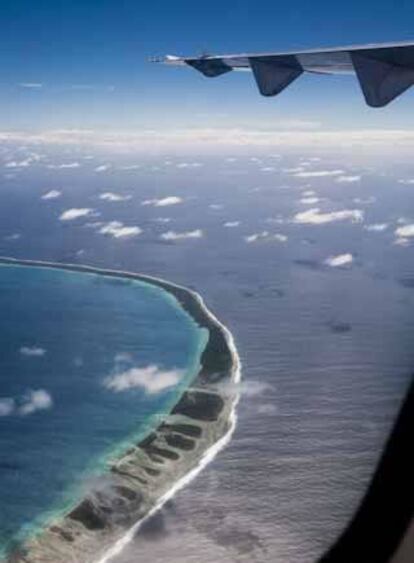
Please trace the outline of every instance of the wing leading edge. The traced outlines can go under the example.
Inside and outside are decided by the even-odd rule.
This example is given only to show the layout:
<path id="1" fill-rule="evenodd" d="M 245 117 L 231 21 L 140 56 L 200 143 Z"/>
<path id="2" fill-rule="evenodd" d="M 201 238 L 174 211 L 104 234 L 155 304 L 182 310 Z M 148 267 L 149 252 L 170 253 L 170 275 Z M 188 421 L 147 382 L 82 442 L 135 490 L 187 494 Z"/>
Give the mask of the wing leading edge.
<path id="1" fill-rule="evenodd" d="M 357 77 L 367 104 L 372 107 L 384 107 L 414 84 L 414 43 L 395 43 L 389 44 L 358 46 L 318 50 L 311 50 L 283 53 L 243 54 L 218 56 L 182 57 L 169 56 L 155 61 L 173 65 L 190 66 L 208 77 L 216 77 L 234 70 L 248 70 L 252 71 L 260 93 L 265 96 L 276 96 L 304 73 L 331 74 L 353 74 Z"/>

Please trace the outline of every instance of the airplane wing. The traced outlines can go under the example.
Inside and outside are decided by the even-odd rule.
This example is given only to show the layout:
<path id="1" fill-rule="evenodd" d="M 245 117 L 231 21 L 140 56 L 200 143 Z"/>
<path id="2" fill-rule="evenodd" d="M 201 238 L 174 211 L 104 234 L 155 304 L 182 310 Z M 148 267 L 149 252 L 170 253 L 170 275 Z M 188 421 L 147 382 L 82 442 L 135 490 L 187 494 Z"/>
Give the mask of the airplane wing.
<path id="1" fill-rule="evenodd" d="M 326 74 L 356 74 L 367 104 L 372 107 L 384 107 L 414 84 L 414 42 L 400 43 L 355 46 L 325 49 L 274 53 L 253 53 L 217 56 L 185 57 L 168 56 L 152 60 L 172 65 L 192 67 L 207 77 L 216 77 L 234 70 L 238 71 L 243 70 L 252 71 L 260 93 L 264 96 L 274 96 L 280 93 L 303 73 Z"/>

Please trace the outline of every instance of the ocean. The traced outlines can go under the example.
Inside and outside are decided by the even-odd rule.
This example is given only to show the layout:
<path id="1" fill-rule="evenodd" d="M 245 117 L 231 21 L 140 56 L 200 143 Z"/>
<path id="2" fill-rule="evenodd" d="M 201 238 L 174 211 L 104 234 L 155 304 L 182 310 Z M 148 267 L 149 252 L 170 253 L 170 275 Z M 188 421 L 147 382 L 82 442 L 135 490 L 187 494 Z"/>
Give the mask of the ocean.
<path id="1" fill-rule="evenodd" d="M 400 166 L 385 157 L 374 160 L 351 154 L 341 156 L 310 150 L 277 154 L 267 149 L 210 155 L 94 153 L 91 164 L 90 149 L 66 149 L 65 154 L 47 153 L 45 162 L 80 161 L 79 169 L 55 172 L 40 163 L 3 182 L 0 215 L 1 254 L 22 258 L 81 263 L 154 275 L 196 289 L 216 315 L 233 333 L 242 362 L 243 384 L 236 431 L 231 442 L 199 476 L 141 528 L 133 542 L 114 561 L 121 563 L 147 562 L 200 563 L 254 561 L 260 563 L 307 563 L 321 556 L 347 524 L 364 493 L 412 375 L 414 360 L 412 337 L 414 326 L 414 262 L 411 238 L 398 234 L 412 223 L 414 166 Z M 137 236 L 125 237 L 99 232 L 112 221 L 143 229 Z M 59 220 L 65 209 L 90 209 L 89 215 L 70 221 Z M 41 200 L 42 194 L 57 187 L 62 194 L 55 199 Z M 110 191 L 129 199 L 113 201 L 99 197 Z M 104 175 L 94 172 L 96 165 L 111 162 L 111 168 Z M 168 196 L 180 199 L 173 204 L 159 203 Z"/>

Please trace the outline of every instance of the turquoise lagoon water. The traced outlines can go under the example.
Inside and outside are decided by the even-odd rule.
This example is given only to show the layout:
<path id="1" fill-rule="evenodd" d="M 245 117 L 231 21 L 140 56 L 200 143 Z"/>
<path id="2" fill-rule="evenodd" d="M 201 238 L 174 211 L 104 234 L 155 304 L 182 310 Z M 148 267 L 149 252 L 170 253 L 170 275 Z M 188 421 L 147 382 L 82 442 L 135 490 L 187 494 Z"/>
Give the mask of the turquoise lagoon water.
<path id="1" fill-rule="evenodd" d="M 168 412 L 197 372 L 201 353 L 208 337 L 180 307 L 173 297 L 161 289 L 135 280 L 38 267 L 2 264 L 0 271 L 0 555 L 16 542 L 37 530 L 54 515 L 69 507 L 103 471 L 106 461 L 155 425 L 159 415 Z M 143 368 L 157 365 L 156 377 L 162 378 L 163 371 L 178 370 L 181 375 L 176 383 L 157 392 L 141 386 L 118 392 L 105 386 L 105 379 L 133 368 Z M 32 391 L 43 391 L 35 396 Z"/>

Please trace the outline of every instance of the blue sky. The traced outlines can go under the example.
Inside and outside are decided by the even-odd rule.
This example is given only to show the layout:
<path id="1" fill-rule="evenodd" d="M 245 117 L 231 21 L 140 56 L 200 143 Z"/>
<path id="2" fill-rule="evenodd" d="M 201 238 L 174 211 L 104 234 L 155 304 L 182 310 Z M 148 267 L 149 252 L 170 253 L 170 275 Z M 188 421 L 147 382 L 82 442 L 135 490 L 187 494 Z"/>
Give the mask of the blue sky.
<path id="1" fill-rule="evenodd" d="M 147 63 L 150 55 L 199 53 L 206 50 L 213 53 L 286 49 L 414 39 L 412 28 L 414 9 L 412 2 L 359 1 L 270 1 L 196 2 L 187 0 L 140 2 L 133 0 L 31 0 L 2 0 L 0 7 L 2 30 L 0 42 L 0 109 L 1 129 L 38 129 L 67 127 L 120 130 L 124 129 L 194 127 L 235 127 L 268 128 L 294 119 L 308 127 L 319 126 L 328 129 L 369 127 L 408 128 L 414 124 L 412 106 L 414 93 L 408 93 L 384 110 L 373 110 L 365 106 L 355 80 L 350 77 L 303 77 L 278 98 L 266 99 L 260 97 L 250 75 L 233 73 L 210 81 L 190 69 L 169 68 Z"/>

